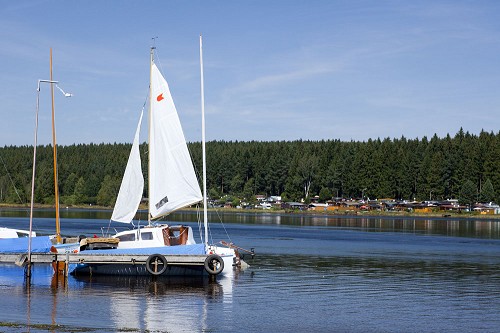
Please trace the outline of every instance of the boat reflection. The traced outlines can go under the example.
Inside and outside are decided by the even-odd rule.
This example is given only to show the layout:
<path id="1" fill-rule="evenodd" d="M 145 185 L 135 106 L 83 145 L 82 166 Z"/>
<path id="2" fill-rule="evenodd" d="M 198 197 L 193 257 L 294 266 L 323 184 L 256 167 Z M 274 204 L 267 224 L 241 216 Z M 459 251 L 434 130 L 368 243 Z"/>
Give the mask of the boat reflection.
<path id="1" fill-rule="evenodd" d="M 206 278 L 194 276 L 192 277 L 186 276 L 158 277 L 136 276 L 97 276 L 75 276 L 71 278 L 79 282 L 83 282 L 92 288 L 101 287 L 113 287 L 110 291 L 112 293 L 126 289 L 130 291 L 136 291 L 140 290 L 148 292 L 149 294 L 157 296 L 162 295 L 176 294 L 180 292 L 200 294 L 209 294 L 213 296 L 223 294 L 223 287 L 218 280 L 213 282 Z"/>
<path id="2" fill-rule="evenodd" d="M 109 317 L 113 324 L 115 330 L 123 331 L 130 330 L 136 330 L 156 332 L 203 331 L 210 329 L 207 319 L 208 309 L 214 304 L 223 304 L 224 308 L 232 307 L 232 290 L 233 276 L 222 277 L 214 281 L 201 277 L 160 277 L 122 276 L 83 276 L 69 277 L 86 289 L 92 289 L 93 294 L 97 290 L 110 298 L 109 308 L 101 311 L 109 311 Z"/>
<path id="3" fill-rule="evenodd" d="M 52 303 L 51 320 L 51 324 L 55 327 L 57 323 L 58 295 L 59 291 L 66 292 L 67 290 L 67 280 L 64 274 L 58 273 L 54 273 L 51 279 L 51 286 Z"/>

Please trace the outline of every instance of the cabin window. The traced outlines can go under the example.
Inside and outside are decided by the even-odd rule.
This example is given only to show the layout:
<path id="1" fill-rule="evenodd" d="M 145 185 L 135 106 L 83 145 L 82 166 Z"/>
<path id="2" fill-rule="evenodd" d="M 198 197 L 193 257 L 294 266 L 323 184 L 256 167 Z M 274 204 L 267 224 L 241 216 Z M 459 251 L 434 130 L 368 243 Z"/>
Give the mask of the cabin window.
<path id="1" fill-rule="evenodd" d="M 133 233 L 129 234 L 127 234 L 116 237 L 121 241 L 119 242 L 130 241 L 134 241 L 135 239 L 135 234 Z"/>
<path id="2" fill-rule="evenodd" d="M 152 232 L 142 232 L 141 235 L 141 239 L 144 240 L 153 240 L 153 236 Z"/>

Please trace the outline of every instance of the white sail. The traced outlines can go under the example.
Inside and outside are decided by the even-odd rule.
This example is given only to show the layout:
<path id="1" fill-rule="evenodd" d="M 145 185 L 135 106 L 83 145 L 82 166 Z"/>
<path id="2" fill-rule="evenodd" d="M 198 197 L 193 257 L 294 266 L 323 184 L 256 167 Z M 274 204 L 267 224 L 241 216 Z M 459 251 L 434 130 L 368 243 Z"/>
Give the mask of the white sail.
<path id="1" fill-rule="evenodd" d="M 151 95 L 149 156 L 150 170 L 149 180 L 150 194 L 149 211 L 153 219 L 176 210 L 193 204 L 203 199 L 200 188 L 189 153 L 178 115 L 167 83 L 153 62 L 151 72 Z"/>
<path id="2" fill-rule="evenodd" d="M 139 149 L 139 137 L 143 114 L 143 112 L 141 112 L 132 147 L 122 181 L 113 212 L 111 220 L 124 223 L 130 223 L 134 217 L 141 201 L 144 187 L 144 179 L 141 167 L 141 161 Z"/>

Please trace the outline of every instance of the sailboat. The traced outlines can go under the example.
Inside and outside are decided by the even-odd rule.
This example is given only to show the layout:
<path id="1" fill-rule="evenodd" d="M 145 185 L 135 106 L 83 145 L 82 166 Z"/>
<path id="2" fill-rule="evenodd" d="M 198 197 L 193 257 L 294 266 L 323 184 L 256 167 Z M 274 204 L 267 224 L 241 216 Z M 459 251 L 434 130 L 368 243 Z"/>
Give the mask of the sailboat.
<path id="1" fill-rule="evenodd" d="M 50 50 L 50 80 L 38 80 L 37 93 L 37 101 L 35 119 L 35 133 L 33 151 L 33 160 L 31 189 L 30 222 L 29 230 L 24 230 L 0 227 L 0 253 L 11 252 L 27 252 L 28 274 L 30 274 L 31 258 L 31 252 L 48 252 L 53 243 L 58 244 L 66 243 L 67 239 L 63 239 L 60 232 L 58 176 L 57 167 L 57 149 L 55 125 L 54 86 L 63 93 L 65 97 L 70 97 L 73 95 L 65 92 L 57 85 L 59 81 L 53 81 L 52 60 L 52 47 Z M 52 236 L 38 236 L 33 229 L 34 196 L 37 146 L 38 130 L 38 120 L 41 83 L 48 83 L 51 87 L 52 115 L 52 138 L 53 148 L 54 186 L 56 221 L 56 234 Z M 27 263 L 23 261 L 21 264 Z"/>
<path id="2" fill-rule="evenodd" d="M 73 269 L 72 274 L 139 275 L 193 275 L 206 274 L 215 275 L 232 271 L 233 266 L 242 264 L 237 247 L 227 243 L 217 244 L 209 244 L 208 239 L 207 214 L 204 122 L 202 41 L 200 35 L 200 65 L 202 78 L 202 140 L 204 165 L 203 170 L 203 195 L 201 191 L 174 102 L 167 82 L 156 65 L 154 57 L 155 46 L 151 48 L 150 55 L 149 131 L 149 170 L 148 186 L 149 192 L 148 225 L 120 232 L 108 238 L 87 238 L 81 240 L 79 251 L 88 254 L 92 253 L 119 254 L 152 254 L 145 265 L 124 266 L 113 264 L 79 264 Z M 143 115 L 142 110 L 131 150 L 112 216 L 111 221 L 126 223 L 131 223 L 136 214 L 142 197 L 144 186 L 139 148 L 139 136 Z M 195 241 L 192 228 L 184 225 L 155 224 L 154 220 L 167 215 L 177 210 L 204 201 L 204 228 L 203 243 L 199 244 Z M 205 265 L 172 265 L 164 258 L 169 255 L 206 255 Z"/>

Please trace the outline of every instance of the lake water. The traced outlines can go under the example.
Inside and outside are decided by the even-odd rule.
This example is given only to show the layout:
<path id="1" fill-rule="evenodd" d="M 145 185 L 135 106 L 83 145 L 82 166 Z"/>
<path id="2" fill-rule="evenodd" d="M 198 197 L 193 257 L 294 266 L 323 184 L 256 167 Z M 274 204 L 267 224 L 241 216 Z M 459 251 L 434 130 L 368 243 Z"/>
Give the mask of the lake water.
<path id="1" fill-rule="evenodd" d="M 202 279 L 146 279 L 115 277 L 78 279 L 71 276 L 66 280 L 53 277 L 51 267 L 36 265 L 30 286 L 24 282 L 22 269 L 14 265 L 0 264 L 0 332 L 301 332 L 498 332 L 500 325 L 500 222 L 495 220 L 399 218 L 342 217 L 231 213 L 220 216 L 224 223 L 211 223 L 213 240 L 226 239 L 226 232 L 234 243 L 244 248 L 254 247 L 257 254 L 254 259 L 245 258 L 251 267 L 211 283 Z M 109 211 L 62 211 L 62 234 L 100 234 L 102 227 L 108 227 Z M 0 226 L 27 228 L 28 218 L 25 211 L 0 210 Z M 53 234 L 53 210 L 37 212 L 35 220 L 36 231 Z M 198 230 L 195 213 L 184 212 L 172 215 L 171 220 L 183 222 Z M 210 220 L 219 219 L 214 213 Z"/>

